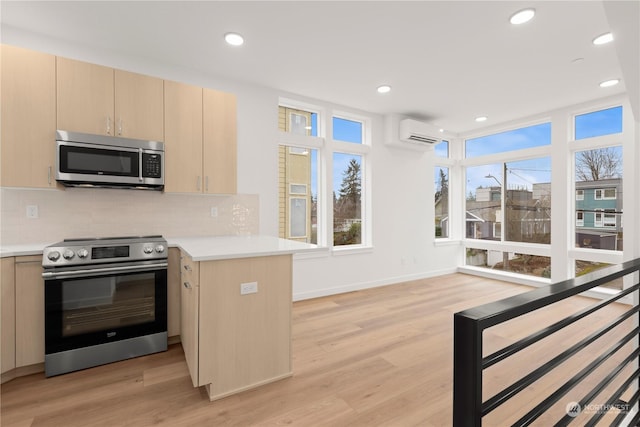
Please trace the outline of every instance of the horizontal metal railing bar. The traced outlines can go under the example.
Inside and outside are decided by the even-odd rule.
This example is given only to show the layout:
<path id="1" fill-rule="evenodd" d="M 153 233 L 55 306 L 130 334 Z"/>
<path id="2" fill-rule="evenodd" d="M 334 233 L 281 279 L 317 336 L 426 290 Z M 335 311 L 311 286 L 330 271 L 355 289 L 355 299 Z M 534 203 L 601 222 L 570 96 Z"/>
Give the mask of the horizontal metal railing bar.
<path id="1" fill-rule="evenodd" d="M 589 404 L 599 393 L 603 391 L 605 387 L 611 383 L 618 375 L 631 361 L 636 359 L 640 353 L 640 348 L 638 348 L 621 363 L 607 375 L 586 395 L 581 399 L 579 403 L 581 407 Z M 554 427 L 558 427 L 567 425 L 571 421 L 571 417 L 567 414 L 557 423 L 556 423 Z"/>
<path id="2" fill-rule="evenodd" d="M 485 357 L 482 362 L 483 369 L 487 368 L 539 341 L 565 327 L 577 321 L 615 301 L 639 289 L 640 289 L 640 284 L 637 284 L 632 287 L 628 288 L 597 304 L 586 308 L 581 311 L 570 316 L 524 338 Z"/>
<path id="3" fill-rule="evenodd" d="M 574 387 L 595 369 L 603 363 L 630 341 L 636 337 L 640 331 L 640 326 L 636 328 L 615 344 L 606 352 L 602 354 L 570 379 L 553 393 L 516 422 L 514 425 L 519 426 L 525 426 L 529 425 L 539 417 L 569 391 Z M 633 352 L 636 356 L 640 353 L 640 347 Z"/>
<path id="4" fill-rule="evenodd" d="M 607 408 L 611 408 L 614 403 L 618 401 L 620 397 L 628 388 L 640 375 L 640 368 L 630 375 L 630 376 L 611 396 L 604 405 L 606 409 Z M 600 419 L 606 415 L 606 411 L 600 411 L 593 416 L 585 426 L 586 427 L 592 427 L 596 425 Z"/>
<path id="5" fill-rule="evenodd" d="M 624 263 L 605 268 L 574 279 L 570 279 L 501 300 L 462 311 L 456 314 L 478 321 L 482 330 L 506 321 L 583 292 L 634 272 L 640 270 L 640 258 L 624 262 Z"/>
<path id="6" fill-rule="evenodd" d="M 597 340 L 636 313 L 640 310 L 640 306 L 636 306 L 621 315 L 611 323 L 601 328 L 597 331 L 586 337 L 566 350 L 520 379 L 483 403 L 482 412 L 483 416 L 489 413 L 521 391 L 536 381 L 572 356 Z"/>
<path id="7" fill-rule="evenodd" d="M 633 408 L 640 399 L 640 389 L 638 389 L 632 396 L 627 403 L 629 408 Z M 628 414 L 622 413 L 621 412 L 614 420 L 612 424 L 613 425 L 620 425 L 621 422 L 626 418 Z"/>

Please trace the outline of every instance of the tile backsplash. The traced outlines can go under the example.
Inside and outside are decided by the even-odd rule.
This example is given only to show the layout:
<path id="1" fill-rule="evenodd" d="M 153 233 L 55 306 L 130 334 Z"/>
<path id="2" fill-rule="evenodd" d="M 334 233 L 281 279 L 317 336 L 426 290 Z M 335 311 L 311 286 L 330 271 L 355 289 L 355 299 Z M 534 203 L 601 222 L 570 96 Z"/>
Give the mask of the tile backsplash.
<path id="1" fill-rule="evenodd" d="M 4 246 L 18 244 L 55 242 L 67 238 L 100 237 L 160 234 L 166 237 L 189 236 L 248 235 L 259 234 L 259 197 L 255 195 L 211 195 L 166 193 L 151 191 L 104 189 L 68 188 L 64 190 L 49 189 L 0 188 L 0 244 Z M 37 207 L 37 218 L 28 218 L 28 207 Z"/>

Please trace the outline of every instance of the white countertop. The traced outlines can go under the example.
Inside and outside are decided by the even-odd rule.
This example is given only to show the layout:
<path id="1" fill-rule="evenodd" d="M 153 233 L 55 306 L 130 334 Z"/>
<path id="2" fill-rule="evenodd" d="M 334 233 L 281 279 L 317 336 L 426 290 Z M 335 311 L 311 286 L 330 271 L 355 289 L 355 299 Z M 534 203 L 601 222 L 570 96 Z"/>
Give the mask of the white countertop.
<path id="1" fill-rule="evenodd" d="M 295 253 L 312 251 L 317 249 L 316 245 L 303 243 L 269 236 L 212 236 L 208 237 L 180 237 L 166 238 L 169 246 L 179 247 L 192 257 L 194 261 L 202 261 L 222 259 L 241 258 Z M 0 258 L 5 257 L 35 255 L 41 255 L 44 248 L 56 242 L 8 245 L 0 247 Z"/>
<path id="2" fill-rule="evenodd" d="M 270 236 L 217 236 L 215 237 L 197 237 L 175 238 L 167 238 L 169 246 L 177 246 L 183 250 L 192 257 L 193 261 L 203 261 L 238 258 L 289 254 L 312 251 L 317 249 L 316 245 L 303 243 Z"/>
<path id="3" fill-rule="evenodd" d="M 22 244 L 8 245 L 0 247 L 0 258 L 18 256 L 38 255 L 42 255 L 43 249 L 47 246 L 52 244 L 56 242 L 48 242 L 46 243 L 40 243 Z"/>

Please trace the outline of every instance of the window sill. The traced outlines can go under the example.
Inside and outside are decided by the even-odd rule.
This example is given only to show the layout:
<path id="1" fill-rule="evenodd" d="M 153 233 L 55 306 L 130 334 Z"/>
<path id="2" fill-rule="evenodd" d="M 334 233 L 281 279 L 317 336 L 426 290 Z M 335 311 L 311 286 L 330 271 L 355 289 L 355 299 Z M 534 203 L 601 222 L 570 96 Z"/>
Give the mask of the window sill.
<path id="1" fill-rule="evenodd" d="M 302 252 L 294 253 L 294 260 L 316 259 L 317 258 L 325 258 L 329 256 L 329 247 L 318 247 L 318 248 Z"/>
<path id="2" fill-rule="evenodd" d="M 332 255 L 338 256 L 367 253 L 373 253 L 373 246 L 357 245 L 350 245 L 346 246 L 337 246 L 332 248 Z"/>
<path id="3" fill-rule="evenodd" d="M 434 246 L 458 246 L 462 245 L 462 241 L 460 240 L 456 240 L 448 238 L 436 238 L 434 242 Z"/>

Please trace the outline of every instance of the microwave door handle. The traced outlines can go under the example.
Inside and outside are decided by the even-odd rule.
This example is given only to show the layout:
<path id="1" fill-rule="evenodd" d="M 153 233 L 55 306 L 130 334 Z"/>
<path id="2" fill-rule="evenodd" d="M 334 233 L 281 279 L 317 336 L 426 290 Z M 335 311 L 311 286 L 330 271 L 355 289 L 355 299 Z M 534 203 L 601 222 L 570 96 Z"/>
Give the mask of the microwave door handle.
<path id="1" fill-rule="evenodd" d="M 142 182 L 144 181 L 143 176 L 143 150 L 141 147 L 139 150 L 139 181 Z"/>

